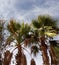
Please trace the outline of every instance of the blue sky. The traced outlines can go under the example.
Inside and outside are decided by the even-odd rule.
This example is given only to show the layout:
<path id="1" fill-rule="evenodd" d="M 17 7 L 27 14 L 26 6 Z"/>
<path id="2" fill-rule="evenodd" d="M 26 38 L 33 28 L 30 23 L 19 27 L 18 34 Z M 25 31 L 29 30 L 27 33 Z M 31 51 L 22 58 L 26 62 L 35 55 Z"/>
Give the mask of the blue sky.
<path id="1" fill-rule="evenodd" d="M 22 21 L 24 20 L 25 22 L 29 22 L 34 18 L 39 15 L 46 14 L 48 14 L 55 17 L 59 17 L 59 0 L 0 0 L 0 18 L 4 18 L 7 19 L 13 18 L 18 19 Z"/>

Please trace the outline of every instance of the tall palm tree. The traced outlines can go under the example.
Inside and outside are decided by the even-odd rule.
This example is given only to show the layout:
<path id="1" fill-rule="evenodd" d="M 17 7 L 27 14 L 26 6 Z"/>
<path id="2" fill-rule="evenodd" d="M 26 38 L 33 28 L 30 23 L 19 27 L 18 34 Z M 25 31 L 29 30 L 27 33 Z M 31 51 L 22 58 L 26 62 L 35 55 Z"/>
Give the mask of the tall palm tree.
<path id="1" fill-rule="evenodd" d="M 57 22 L 48 16 L 39 16 L 37 20 L 33 20 L 32 25 L 34 26 L 31 27 L 27 24 L 21 23 L 23 24 L 17 23 L 15 22 L 17 21 L 11 20 L 10 21 L 10 22 L 7 27 L 9 32 L 10 32 L 10 36 L 8 37 L 6 41 L 6 45 L 11 44 L 9 43 L 14 42 L 15 39 L 16 41 L 16 47 L 18 50 L 18 52 L 15 58 L 16 58 L 16 65 L 21 65 L 22 63 L 22 59 L 24 63 L 26 65 L 28 65 L 26 63 L 26 59 L 23 52 L 24 47 L 23 49 L 22 45 L 30 47 L 28 46 L 31 46 L 31 53 L 35 53 L 33 54 L 36 55 L 40 49 L 42 51 L 43 63 L 45 65 L 50 65 L 49 62 L 49 58 L 47 53 L 48 47 L 46 41 L 47 37 L 55 36 L 57 32 L 56 33 L 57 30 L 55 22 Z M 39 48 L 38 46 L 39 44 Z M 35 65 L 35 62 L 34 63 Z"/>
<path id="2" fill-rule="evenodd" d="M 57 28 L 56 24 L 56 20 L 55 20 L 49 16 L 38 16 L 38 19 L 37 20 L 33 20 L 32 23 L 32 24 L 34 27 L 33 28 L 34 30 L 38 30 L 39 32 L 39 40 L 41 44 L 41 48 L 43 60 L 43 65 L 50 65 L 49 62 L 49 58 L 47 53 L 48 47 L 46 41 L 46 37 L 50 37 L 55 36 L 57 32 L 57 30 L 56 26 Z M 51 50 L 51 47 L 50 48 Z M 56 65 L 56 64 L 55 63 L 55 65 Z"/>
<path id="3" fill-rule="evenodd" d="M 16 41 L 16 46 L 15 50 L 17 47 L 18 51 L 18 52 L 15 58 L 16 58 L 16 65 L 27 65 L 26 57 L 23 52 L 23 48 L 24 49 L 22 46 L 25 39 L 25 38 L 29 37 L 30 26 L 27 24 L 21 23 L 23 24 L 17 23 L 15 22 L 17 21 L 11 20 L 10 21 L 7 27 L 10 33 L 10 35 L 7 39 L 6 41 L 6 45 L 11 44 L 12 41 L 13 43 L 15 39 Z M 23 62 L 24 62 L 24 63 L 23 64 Z"/>

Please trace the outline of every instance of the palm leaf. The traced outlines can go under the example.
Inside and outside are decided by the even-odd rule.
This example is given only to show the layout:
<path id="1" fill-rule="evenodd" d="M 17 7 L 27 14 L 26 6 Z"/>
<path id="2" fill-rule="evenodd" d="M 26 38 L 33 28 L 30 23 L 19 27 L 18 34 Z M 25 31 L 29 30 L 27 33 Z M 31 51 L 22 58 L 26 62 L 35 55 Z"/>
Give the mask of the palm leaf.
<path id="1" fill-rule="evenodd" d="M 31 47 L 31 53 L 33 53 L 36 57 L 36 55 L 39 51 L 39 48 L 35 45 Z"/>
<path id="2" fill-rule="evenodd" d="M 11 41 L 12 43 L 15 39 L 12 34 L 6 39 L 6 44 L 4 45 L 10 45 L 11 43 Z"/>
<path id="3" fill-rule="evenodd" d="M 33 19 L 32 23 L 35 28 L 40 28 L 41 26 L 41 25 L 38 21 L 34 20 Z"/>
<path id="4" fill-rule="evenodd" d="M 45 31 L 45 35 L 49 36 L 50 37 L 56 36 L 57 34 L 56 33 L 46 32 Z"/>
<path id="5" fill-rule="evenodd" d="M 14 20 L 10 20 L 9 24 L 7 26 L 8 30 L 13 33 L 14 33 L 18 30 L 20 30 L 21 25 L 20 24 L 15 22 Z"/>
<path id="6" fill-rule="evenodd" d="M 54 20 L 51 16 L 45 15 L 41 15 L 43 16 L 38 16 L 38 21 L 41 21 L 41 25 L 42 24 L 45 26 L 51 26 L 55 27 L 56 25 L 56 20 Z"/>

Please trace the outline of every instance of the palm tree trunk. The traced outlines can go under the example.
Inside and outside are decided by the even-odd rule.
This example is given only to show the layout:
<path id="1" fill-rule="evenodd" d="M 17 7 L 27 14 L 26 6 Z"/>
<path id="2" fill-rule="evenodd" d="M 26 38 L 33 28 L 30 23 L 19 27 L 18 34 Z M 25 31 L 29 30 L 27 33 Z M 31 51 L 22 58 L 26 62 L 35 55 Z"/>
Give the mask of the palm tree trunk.
<path id="1" fill-rule="evenodd" d="M 17 47 L 18 48 L 18 52 L 15 58 L 16 58 L 16 65 L 21 65 L 21 61 L 22 53 L 21 45 L 19 43 Z"/>
<path id="2" fill-rule="evenodd" d="M 27 63 L 26 56 L 23 54 L 21 45 L 19 43 L 17 47 L 18 48 L 18 52 L 15 58 L 16 58 L 16 65 L 27 65 Z"/>
<path id="3" fill-rule="evenodd" d="M 43 60 L 43 65 L 50 65 L 49 62 L 49 58 L 47 53 L 47 49 L 48 49 L 46 44 L 45 43 L 45 37 L 43 36 L 40 38 L 41 42 L 41 48 Z"/>
<path id="4" fill-rule="evenodd" d="M 50 51 L 51 61 L 51 65 L 57 65 L 56 55 L 55 54 L 54 49 L 52 45 L 50 45 Z"/>

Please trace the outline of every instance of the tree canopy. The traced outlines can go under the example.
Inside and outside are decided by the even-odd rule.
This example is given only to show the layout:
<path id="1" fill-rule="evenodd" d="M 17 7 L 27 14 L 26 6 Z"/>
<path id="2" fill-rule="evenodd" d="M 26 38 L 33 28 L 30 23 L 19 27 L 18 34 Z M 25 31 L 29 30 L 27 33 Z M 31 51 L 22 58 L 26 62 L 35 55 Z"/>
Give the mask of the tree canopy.
<path id="1" fill-rule="evenodd" d="M 29 48 L 30 46 L 30 51 L 32 51 L 28 54 L 32 55 L 33 53 L 36 57 L 37 53 L 39 53 L 39 51 L 41 51 L 43 60 L 43 65 L 50 65 L 49 60 L 50 62 L 49 58 L 48 53 L 49 52 L 51 59 L 51 61 L 52 59 L 51 64 L 57 65 L 57 64 L 56 59 L 54 54 L 53 56 L 54 51 L 53 47 L 56 46 L 54 42 L 53 45 L 55 46 L 51 46 L 50 40 L 49 39 L 53 38 L 54 35 L 55 37 L 58 33 L 59 31 L 59 27 L 58 29 L 56 22 L 57 24 L 57 21 L 51 17 L 49 16 L 41 15 L 43 16 L 38 16 L 38 18 L 33 20 L 32 20 L 31 24 L 25 23 L 24 22 L 22 23 L 19 22 L 17 23 L 18 22 L 12 19 L 10 20 L 7 26 L 7 30 L 8 30 L 10 34 L 6 40 L 5 45 L 5 46 L 9 45 L 13 42 L 17 45 L 16 46 L 15 50 L 17 47 L 18 51 L 18 52 L 16 56 L 15 55 L 16 61 L 16 65 L 21 65 L 21 64 L 25 65 L 23 64 L 27 65 L 26 55 L 24 54 L 23 50 L 26 50 L 28 53 L 27 49 L 24 48 L 28 47 Z M 32 64 L 36 65 L 35 61 L 32 57 L 31 61 L 31 65 L 34 65 Z M 8 64 L 12 61 L 8 61 L 10 62 L 3 60 L 3 65 L 7 64 L 4 62 L 8 62 Z M 9 57 L 10 55 L 11 54 L 14 52 L 11 53 L 8 51 L 9 53 Z M 1 31 L 1 27 L 0 25 L 0 29 Z M 6 59 L 8 57 L 7 55 Z M 13 41 L 15 41 L 16 39 L 16 42 Z M 46 41 L 48 40 L 49 42 Z M 49 49 L 50 47 L 50 51 Z M 9 59 L 11 60 L 11 58 Z M 55 61 L 56 63 L 54 63 Z M 53 61 L 53 64 L 52 62 Z"/>

